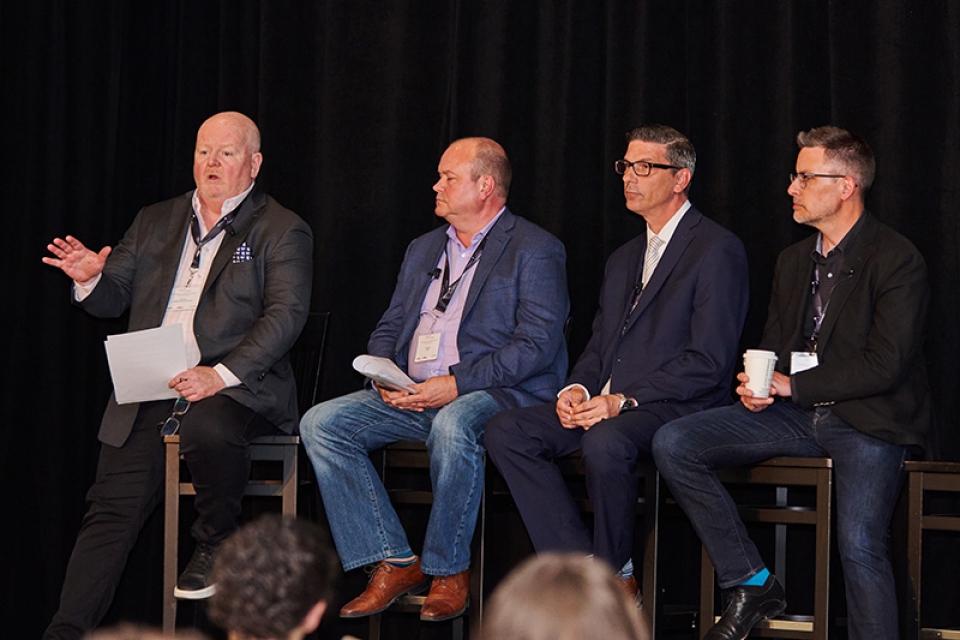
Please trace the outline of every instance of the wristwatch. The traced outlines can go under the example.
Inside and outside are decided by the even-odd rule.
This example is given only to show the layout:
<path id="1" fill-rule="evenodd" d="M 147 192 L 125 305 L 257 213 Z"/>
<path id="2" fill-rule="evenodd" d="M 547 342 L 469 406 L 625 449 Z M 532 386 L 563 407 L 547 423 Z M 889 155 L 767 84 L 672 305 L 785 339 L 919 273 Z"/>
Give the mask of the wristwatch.
<path id="1" fill-rule="evenodd" d="M 637 400 L 631 397 L 628 397 L 621 393 L 617 393 L 616 396 L 620 399 L 619 412 L 621 413 L 638 407 L 638 403 Z"/>

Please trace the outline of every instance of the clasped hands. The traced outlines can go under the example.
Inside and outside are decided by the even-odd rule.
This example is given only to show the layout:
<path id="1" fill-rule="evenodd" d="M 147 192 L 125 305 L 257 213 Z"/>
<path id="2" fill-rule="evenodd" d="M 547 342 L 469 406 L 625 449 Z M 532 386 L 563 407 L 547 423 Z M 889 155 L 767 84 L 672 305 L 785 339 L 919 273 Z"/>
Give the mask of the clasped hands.
<path id="1" fill-rule="evenodd" d="M 416 394 L 401 390 L 397 391 L 388 389 L 374 383 L 384 402 L 395 408 L 421 412 L 425 410 L 443 407 L 458 397 L 458 390 L 454 375 L 443 375 L 429 378 L 423 382 L 413 384 Z"/>
<path id="2" fill-rule="evenodd" d="M 613 394 L 599 395 L 587 400 L 585 391 L 577 385 L 562 392 L 558 397 L 556 405 L 556 411 L 561 424 L 564 428 L 571 429 L 581 427 L 586 431 L 599 422 L 619 415 L 621 401 L 619 397 Z"/>

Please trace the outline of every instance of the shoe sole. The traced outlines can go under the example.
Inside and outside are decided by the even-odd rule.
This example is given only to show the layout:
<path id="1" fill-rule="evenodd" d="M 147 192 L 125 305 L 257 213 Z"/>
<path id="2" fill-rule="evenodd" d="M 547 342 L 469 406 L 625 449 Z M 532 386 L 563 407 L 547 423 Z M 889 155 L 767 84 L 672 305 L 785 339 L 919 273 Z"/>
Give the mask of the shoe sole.
<path id="1" fill-rule="evenodd" d="M 781 600 L 772 606 L 765 609 L 758 610 L 756 614 L 756 620 L 749 626 L 747 635 L 745 638 L 749 635 L 749 631 L 762 621 L 777 617 L 783 613 L 786 609 L 787 604 L 785 600 Z"/>
<path id="2" fill-rule="evenodd" d="M 463 608 L 457 612 L 451 614 L 446 616 L 436 617 L 425 617 L 421 616 L 420 620 L 424 622 L 441 622 L 457 618 L 463 615 L 469 607 L 469 598 L 468 598 Z"/>
<path id="3" fill-rule="evenodd" d="M 760 608 L 755 612 L 751 622 L 746 628 L 746 633 L 735 640 L 746 640 L 751 632 L 761 621 L 774 618 L 780 615 L 786 610 L 787 604 L 785 600 L 780 600 L 766 605 Z M 706 637 L 711 637 L 711 633 L 721 623 L 718 619 L 714 626 L 709 629 Z"/>
<path id="4" fill-rule="evenodd" d="M 174 595 L 176 599 L 191 600 L 198 600 L 207 599 L 213 596 L 216 591 L 216 585 L 211 585 L 199 590 L 182 590 L 179 588 L 174 588 Z"/>
<path id="5" fill-rule="evenodd" d="M 424 582 L 414 586 L 407 590 L 400 593 L 396 596 L 384 606 L 375 610 L 349 614 L 340 613 L 340 618 L 347 619 L 352 619 L 365 617 L 378 614 L 383 612 L 390 608 L 398 599 L 406 595 L 419 595 L 428 589 L 431 582 L 432 578 L 428 578 Z"/>

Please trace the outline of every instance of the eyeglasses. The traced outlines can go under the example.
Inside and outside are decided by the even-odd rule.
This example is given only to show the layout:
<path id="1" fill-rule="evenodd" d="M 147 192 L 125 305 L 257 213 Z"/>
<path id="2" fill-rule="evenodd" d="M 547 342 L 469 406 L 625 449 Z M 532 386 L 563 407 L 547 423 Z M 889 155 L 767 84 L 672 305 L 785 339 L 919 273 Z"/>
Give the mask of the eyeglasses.
<path id="1" fill-rule="evenodd" d="M 650 174 L 652 168 L 667 169 L 672 169 L 679 170 L 681 167 L 665 164 L 642 161 L 631 162 L 624 159 L 615 160 L 614 167 L 617 174 L 623 175 L 628 167 L 632 168 L 636 175 L 642 177 Z"/>
<path id="2" fill-rule="evenodd" d="M 180 418 L 190 409 L 190 402 L 181 396 L 175 401 L 171 415 L 164 421 L 158 424 L 161 437 L 171 436 L 175 435 L 178 431 L 180 427 Z"/>
<path id="3" fill-rule="evenodd" d="M 790 185 L 795 181 L 799 180 L 799 185 L 801 189 L 806 188 L 808 181 L 816 178 L 839 179 L 846 178 L 846 175 L 811 173 L 790 173 Z"/>

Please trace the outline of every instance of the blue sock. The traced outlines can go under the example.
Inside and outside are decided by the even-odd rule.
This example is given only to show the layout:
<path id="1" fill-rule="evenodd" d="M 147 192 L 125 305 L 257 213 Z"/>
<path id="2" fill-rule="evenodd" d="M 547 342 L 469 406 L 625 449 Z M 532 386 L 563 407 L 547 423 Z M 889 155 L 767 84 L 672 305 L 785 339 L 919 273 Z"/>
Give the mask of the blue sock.
<path id="1" fill-rule="evenodd" d="M 761 586 L 765 583 L 767 579 L 770 574 L 768 570 L 765 568 L 743 583 L 739 586 Z"/>
<path id="2" fill-rule="evenodd" d="M 387 558 L 386 562 L 396 566 L 403 567 L 409 566 L 416 562 L 418 556 L 414 555 L 414 556 L 404 559 L 399 559 L 395 557 Z"/>

